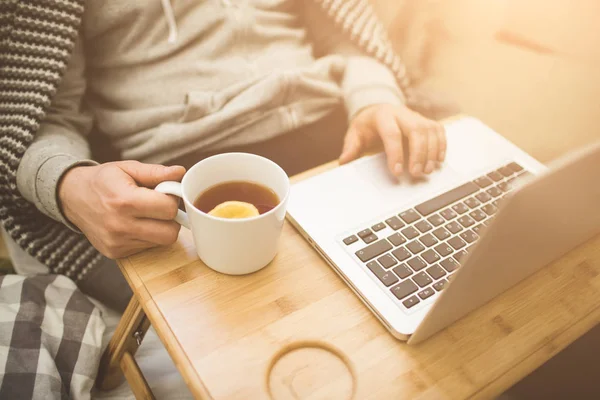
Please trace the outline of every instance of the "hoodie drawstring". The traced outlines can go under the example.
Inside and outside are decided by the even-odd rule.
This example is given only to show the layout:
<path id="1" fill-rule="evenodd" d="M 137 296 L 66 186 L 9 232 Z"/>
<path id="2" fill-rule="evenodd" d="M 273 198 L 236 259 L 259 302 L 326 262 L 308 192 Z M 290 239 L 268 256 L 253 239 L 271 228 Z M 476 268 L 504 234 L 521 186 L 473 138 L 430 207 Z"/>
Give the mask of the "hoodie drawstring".
<path id="1" fill-rule="evenodd" d="M 172 6 L 170 0 L 161 0 L 162 6 L 169 30 L 168 43 L 174 43 L 177 39 L 177 35 L 178 35 L 176 22 Z"/>

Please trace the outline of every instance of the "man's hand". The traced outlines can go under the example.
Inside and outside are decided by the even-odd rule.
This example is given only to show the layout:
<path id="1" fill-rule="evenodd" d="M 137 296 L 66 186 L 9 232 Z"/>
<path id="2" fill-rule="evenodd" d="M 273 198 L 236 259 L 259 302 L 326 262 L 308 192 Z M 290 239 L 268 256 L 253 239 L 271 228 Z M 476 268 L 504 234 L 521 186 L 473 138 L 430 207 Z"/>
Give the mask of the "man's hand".
<path id="1" fill-rule="evenodd" d="M 446 140 L 445 131 L 442 125 L 426 118 L 420 114 L 403 106 L 394 106 L 386 104 L 380 104 L 367 107 L 361 110 L 353 119 L 345 138 L 343 150 L 339 160 L 342 165 L 359 157 L 362 151 L 379 141 L 383 143 L 388 163 L 388 168 L 393 175 L 400 176 L 403 171 L 404 156 L 402 135 L 408 139 L 409 151 L 408 169 L 411 175 L 418 177 L 432 172 L 445 157 L 446 149 Z"/>
<path id="2" fill-rule="evenodd" d="M 181 180 L 186 170 L 182 167 L 167 167 L 159 165 L 145 164 L 134 161 L 125 161 L 93 166 L 76 167 L 68 171 L 61 180 L 58 192 L 59 199 L 66 217 L 83 232 L 98 251 L 112 259 L 128 256 L 141 250 L 159 245 L 168 245 L 176 240 L 181 226 L 173 221 L 178 209 L 178 200 L 168 195 L 157 192 L 151 189 L 161 182 L 168 180 Z"/>

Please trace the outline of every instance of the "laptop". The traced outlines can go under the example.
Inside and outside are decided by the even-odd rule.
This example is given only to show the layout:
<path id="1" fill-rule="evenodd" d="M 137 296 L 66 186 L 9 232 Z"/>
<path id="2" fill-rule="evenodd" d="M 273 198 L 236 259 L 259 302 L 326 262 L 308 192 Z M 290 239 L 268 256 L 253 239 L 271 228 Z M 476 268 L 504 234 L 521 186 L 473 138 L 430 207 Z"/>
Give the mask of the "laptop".
<path id="1" fill-rule="evenodd" d="M 402 178 L 399 182 L 387 172 L 384 154 L 371 155 L 296 183 L 292 186 L 287 218 L 360 298 L 395 337 L 411 344 L 419 343 L 481 306 L 573 248 L 600 233 L 600 143 L 590 146 L 546 167 L 476 118 L 460 117 L 445 124 L 448 146 L 446 160 L 441 168 L 423 179 Z"/>

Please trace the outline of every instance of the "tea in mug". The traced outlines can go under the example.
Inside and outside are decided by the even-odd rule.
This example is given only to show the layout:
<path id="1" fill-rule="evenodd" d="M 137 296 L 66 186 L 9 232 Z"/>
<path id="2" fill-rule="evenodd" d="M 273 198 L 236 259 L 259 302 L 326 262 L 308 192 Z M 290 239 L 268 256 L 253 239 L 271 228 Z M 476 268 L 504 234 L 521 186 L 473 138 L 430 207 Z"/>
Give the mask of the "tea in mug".
<path id="1" fill-rule="evenodd" d="M 211 215 L 226 218 L 245 218 L 255 216 L 266 213 L 277 206 L 280 201 L 279 197 L 269 188 L 263 185 L 247 181 L 230 181 L 215 185 L 207 189 L 198 196 L 194 202 L 194 206 L 201 211 Z"/>

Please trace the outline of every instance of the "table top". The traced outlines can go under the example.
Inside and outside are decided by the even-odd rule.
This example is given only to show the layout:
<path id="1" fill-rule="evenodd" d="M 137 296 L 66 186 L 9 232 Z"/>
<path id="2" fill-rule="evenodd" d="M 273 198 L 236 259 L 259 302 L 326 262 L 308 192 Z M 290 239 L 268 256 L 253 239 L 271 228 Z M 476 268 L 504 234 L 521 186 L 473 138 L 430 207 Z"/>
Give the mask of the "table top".
<path id="1" fill-rule="evenodd" d="M 227 276 L 211 270 L 198 260 L 190 231 L 182 229 L 178 241 L 171 246 L 151 249 L 118 262 L 151 322 L 192 392 L 197 398 L 234 399 L 343 399 L 422 398 L 426 399 L 489 398 L 501 393 L 600 322 L 600 236 L 589 241 L 423 343 L 412 347 L 394 338 L 359 299 L 287 221 L 284 226 L 278 255 L 270 265 L 254 274 L 243 276 Z M 336 167 L 332 162 L 294 178 L 299 179 Z"/>

